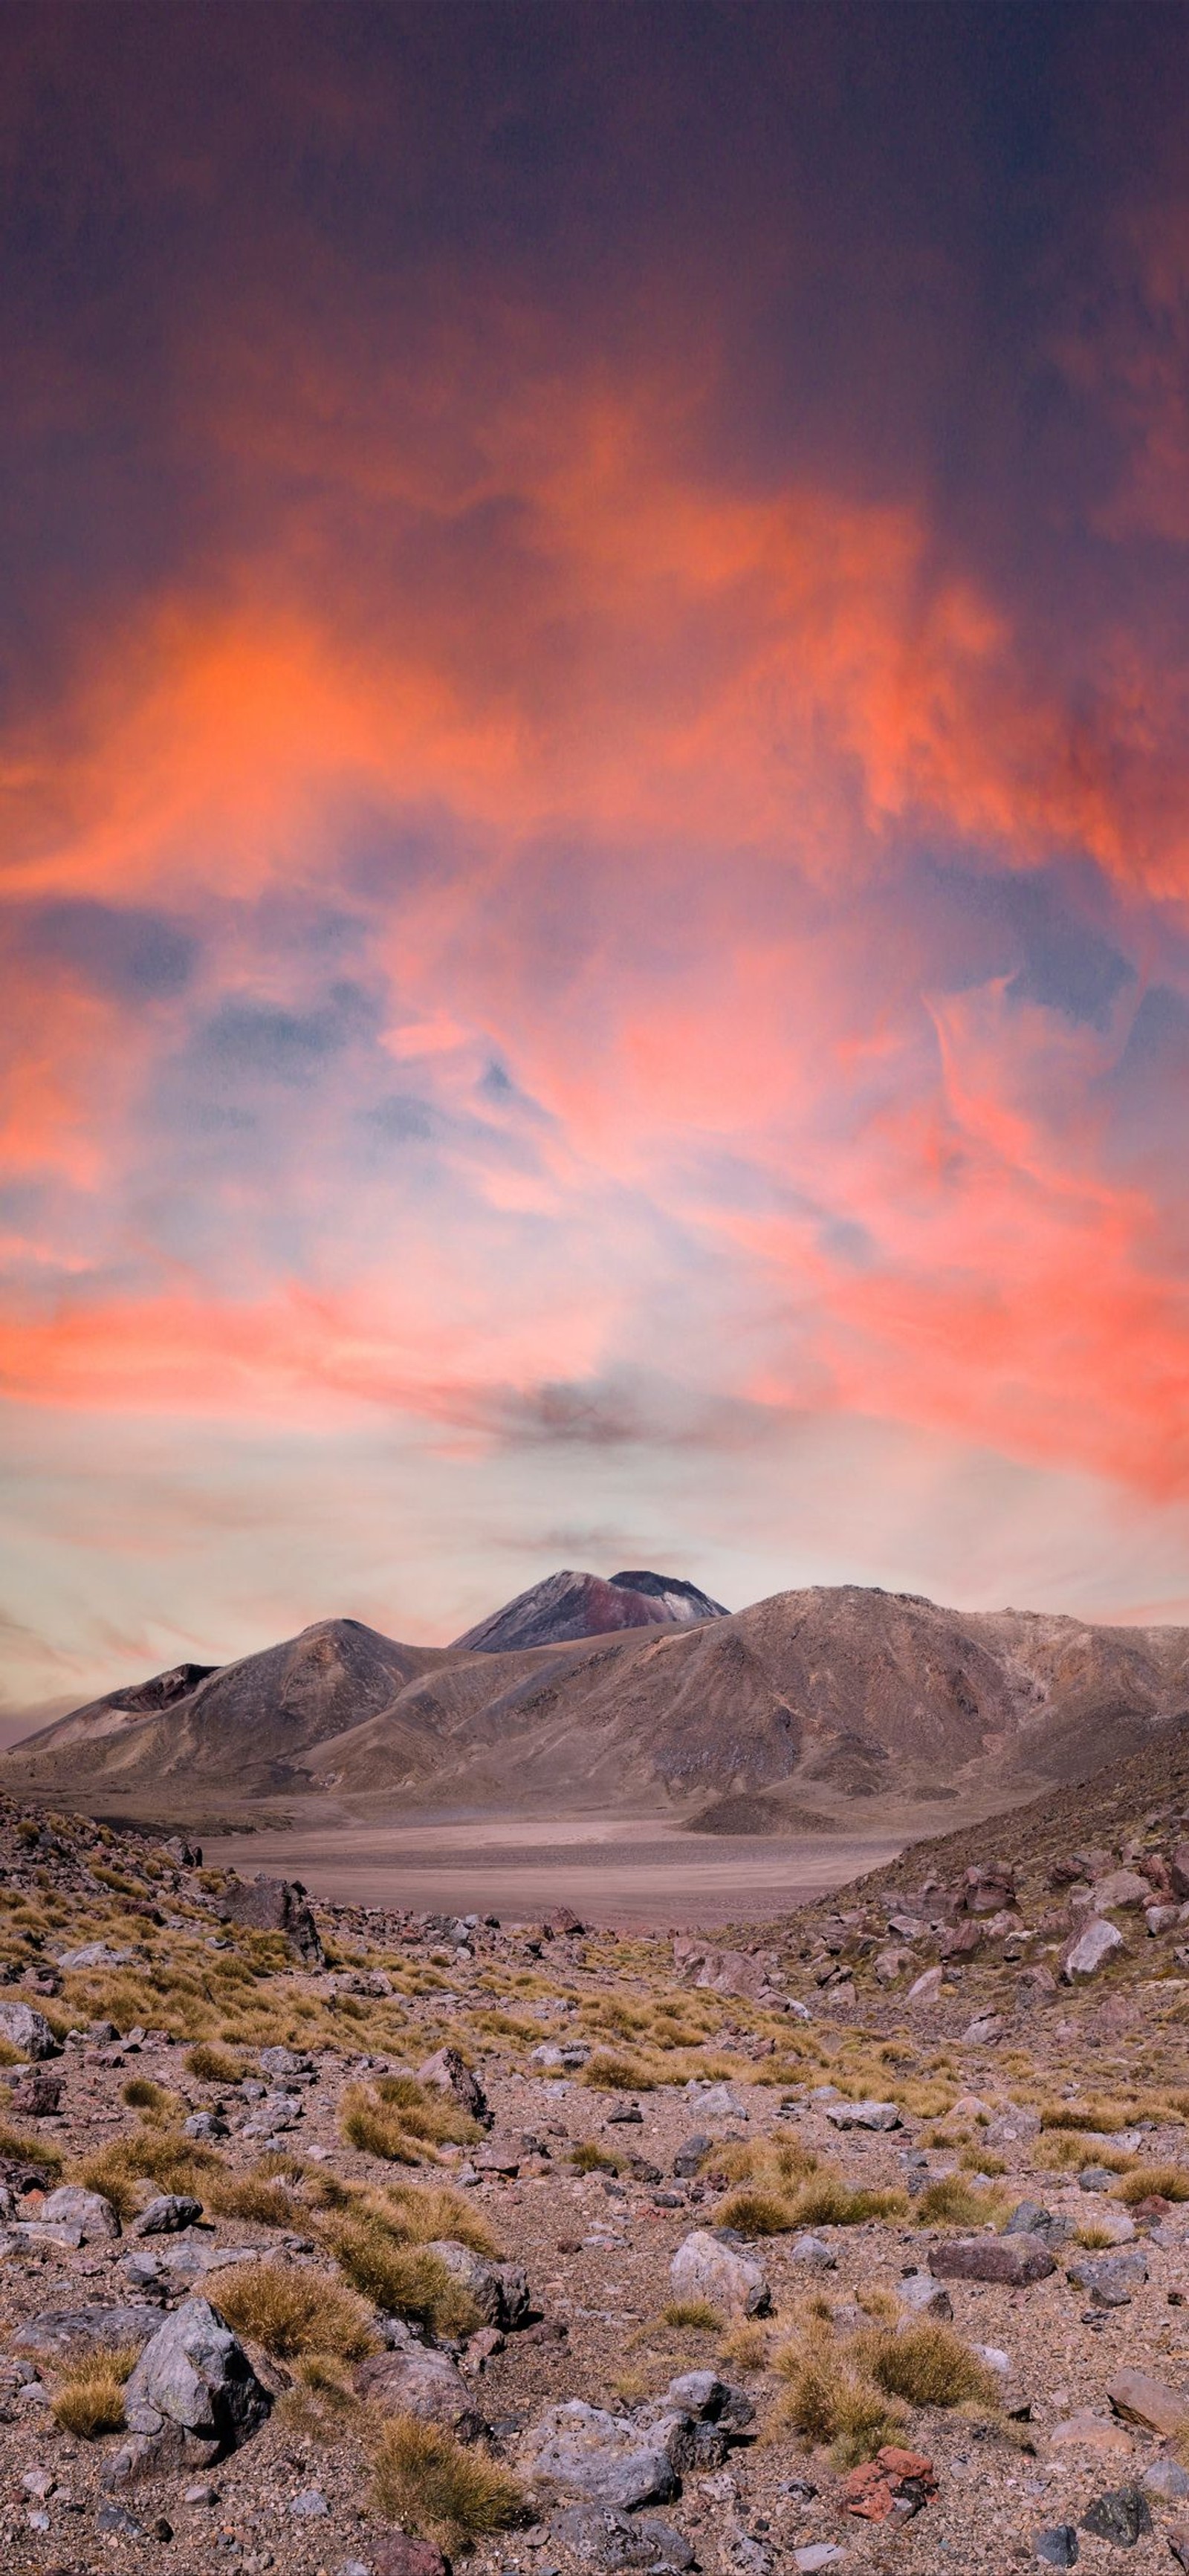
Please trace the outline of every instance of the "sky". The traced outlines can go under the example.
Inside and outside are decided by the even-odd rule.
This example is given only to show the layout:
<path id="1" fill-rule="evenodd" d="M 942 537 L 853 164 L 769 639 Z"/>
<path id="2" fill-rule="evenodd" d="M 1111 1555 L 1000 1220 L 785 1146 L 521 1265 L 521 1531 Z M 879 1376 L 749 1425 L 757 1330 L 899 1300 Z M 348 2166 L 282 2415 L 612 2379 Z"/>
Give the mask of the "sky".
<path id="1" fill-rule="evenodd" d="M 734 1607 L 784 1587 L 848 1581 L 1110 1620 L 1189 1620 L 1189 15 L 1163 6 L 532 0 L 255 0 L 248 7 L 9 0 L 0 20 L 0 1063 L 0 1658 L 8 1725 L 186 1657 L 218 1662 L 337 1613 L 435 1643 L 559 1565 L 679 1572 Z"/>

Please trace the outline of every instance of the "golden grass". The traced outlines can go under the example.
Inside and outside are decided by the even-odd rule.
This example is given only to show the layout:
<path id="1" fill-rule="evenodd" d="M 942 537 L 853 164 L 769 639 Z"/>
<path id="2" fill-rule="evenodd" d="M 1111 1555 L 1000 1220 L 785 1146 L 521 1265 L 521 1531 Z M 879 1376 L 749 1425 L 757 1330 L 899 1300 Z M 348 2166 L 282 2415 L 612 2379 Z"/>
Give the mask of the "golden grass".
<path id="1" fill-rule="evenodd" d="M 915 2214 L 918 2225 L 948 2224 L 963 2227 L 974 2227 L 996 2222 L 1005 2212 L 1009 2204 L 1008 2196 L 1002 2192 L 978 2190 L 959 2173 L 935 2178 L 915 2202 Z"/>
<path id="2" fill-rule="evenodd" d="M 408 2531 L 454 2550 L 515 2523 L 525 2507 L 522 2491 L 510 2473 L 484 2454 L 465 2448 L 446 2430 L 410 2416 L 397 2416 L 385 2425 L 374 2450 L 373 2495 L 379 2512 Z"/>
<path id="3" fill-rule="evenodd" d="M 762 2237 L 787 2232 L 794 2223 L 791 2199 L 775 2190 L 744 2184 L 729 2193 L 719 2206 L 716 2216 L 719 2225 L 731 2228 L 748 2237 Z"/>
<path id="4" fill-rule="evenodd" d="M 848 2186 L 838 2174 L 823 2170 L 812 2176 L 800 2187 L 790 2205 L 789 2226 L 797 2228 L 831 2224 L 858 2224 L 868 2220 L 907 2215 L 910 2206 L 907 2196 L 899 2189 L 874 2189 Z"/>
<path id="5" fill-rule="evenodd" d="M 105 2196 L 122 2220 L 135 2215 L 142 2198 L 134 2185 L 148 2179 L 164 2190 L 202 2196 L 207 2176 L 218 2170 L 219 2160 L 213 2151 L 174 2132 L 158 2132 L 142 2129 L 127 2138 L 115 2140 L 71 2169 L 70 2180 Z"/>
<path id="6" fill-rule="evenodd" d="M 748 2373 L 759 2371 L 766 2367 L 769 2349 L 769 2337 L 764 2328 L 755 2321 L 742 2321 L 731 2329 L 720 2344 L 717 2359 L 726 2368 Z"/>
<path id="7" fill-rule="evenodd" d="M 1113 2188 L 1112 2197 L 1130 2205 L 1151 2196 L 1159 2196 L 1170 2201 L 1189 2201 L 1189 2170 L 1170 2164 L 1135 2165 Z"/>
<path id="8" fill-rule="evenodd" d="M 993 2373 L 947 2324 L 926 2318 L 896 2333 L 881 2328 L 862 2329 L 849 2346 L 857 2367 L 863 2368 L 888 2397 L 904 2400 L 914 2407 L 948 2408 L 971 2401 L 994 2407 L 999 2397 Z"/>
<path id="9" fill-rule="evenodd" d="M 462 2243 L 491 2260 L 503 2259 L 499 2241 L 481 2212 L 462 2193 L 445 2184 L 413 2185 L 393 2182 L 379 2194 L 370 2195 L 368 2204 L 379 2211 L 387 2228 L 411 2245 L 450 2240 Z"/>
<path id="10" fill-rule="evenodd" d="M 51 2406 L 54 2419 L 60 2429 L 82 2439 L 93 2439 L 122 2429 L 125 2415 L 124 2387 L 138 2356 L 135 2345 L 82 2355 L 63 2366 Z"/>
<path id="11" fill-rule="evenodd" d="M 431 2327 L 436 2334 L 452 2337 L 473 2333 L 484 2320 L 476 2303 L 440 2259 L 422 2246 L 401 2243 L 368 2215 L 353 2213 L 327 2225 L 323 2238 L 349 2282 L 383 2312 L 396 2314 Z"/>
<path id="12" fill-rule="evenodd" d="M 44 2169 L 48 2175 L 59 2173 L 62 2165 L 62 2157 L 56 2148 L 36 2137 L 17 2130 L 0 2120 L 0 2159 L 36 2164 Z"/>
<path id="13" fill-rule="evenodd" d="M 1115 2244 L 1117 2240 L 1109 2229 L 1101 2224 L 1097 2225 L 1091 2221 L 1079 2226 L 1074 2232 L 1074 2241 L 1082 2250 L 1091 2251 L 1105 2250 Z"/>
<path id="14" fill-rule="evenodd" d="M 1100 2099 L 1082 2102 L 1046 2102 L 1039 2107 L 1042 2130 L 1069 2131 L 1087 2131 L 1109 2133 L 1126 2128 L 1130 2124 L 1127 2110 L 1118 2104 Z"/>
<path id="15" fill-rule="evenodd" d="M 958 2159 L 961 2169 L 990 2178 L 1002 2177 L 1008 2170 L 1006 2161 L 992 2150 L 976 2145 L 964 2147 Z"/>
<path id="16" fill-rule="evenodd" d="M 614 2154 L 604 2149 L 593 2140 L 585 2139 L 574 2142 L 569 2151 L 568 2161 L 579 2173 L 604 2172 L 618 2174 L 620 2170 L 620 2159 Z"/>
<path id="17" fill-rule="evenodd" d="M 265 2260 L 231 2268 L 218 2280 L 217 2305 L 235 2332 L 255 2340 L 277 2358 L 288 2359 L 311 2353 L 357 2359 L 376 2348 L 369 2313 L 361 2298 L 323 2274 Z"/>
<path id="18" fill-rule="evenodd" d="M 634 2092 L 655 2089 L 658 2079 L 640 2057 L 614 2054 L 608 2051 L 595 2051 L 582 2072 L 581 2083 L 592 2089 Z"/>
<path id="19" fill-rule="evenodd" d="M 723 2332 L 724 2320 L 719 2311 L 706 2301 L 694 2299 L 683 2301 L 674 2301 L 665 2306 L 660 2313 L 660 2322 L 670 2328 L 702 2332 Z"/>
<path id="20" fill-rule="evenodd" d="M 230 2085 L 239 2083 L 248 2074 L 248 2062 L 230 2049 L 215 2043 L 202 2041 L 189 2049 L 184 2062 L 188 2072 L 201 2081 Z"/>
<path id="21" fill-rule="evenodd" d="M 281 2180 L 263 2175 L 251 2175 L 240 2178 L 219 2176 L 206 2190 L 207 2205 L 218 2215 L 240 2219 L 251 2224 L 295 2228 L 305 2222 L 308 2212 Z"/>
<path id="22" fill-rule="evenodd" d="M 1075 2171 L 1090 2163 L 1118 2173 L 1126 2172 L 1135 2162 L 1134 2156 L 1127 2151 L 1098 2142 L 1091 2144 L 1084 2133 L 1054 2132 L 1041 2137 L 1033 2152 L 1033 2163 L 1040 2170 Z"/>
<path id="23" fill-rule="evenodd" d="M 853 2362 L 828 2332 L 818 2330 L 776 2355 L 776 2367 L 788 2384 L 778 2410 L 781 2419 L 811 2442 L 831 2444 L 836 2465 L 844 2468 L 873 2457 L 883 2444 L 892 2441 L 905 2429 L 905 2410 L 874 2383 L 867 2372 Z"/>
<path id="24" fill-rule="evenodd" d="M 128 2107 L 151 2113 L 160 2118 L 177 2113 L 179 2106 L 176 2096 L 146 2076 L 133 2076 L 121 2089 L 121 2098 Z"/>
<path id="25" fill-rule="evenodd" d="M 385 2108 L 397 2111 L 410 2137 L 435 2143 L 474 2144 L 482 2134 L 480 2127 L 447 2093 L 435 2086 L 424 2086 L 411 2076 L 381 2077 L 374 2090 Z"/>

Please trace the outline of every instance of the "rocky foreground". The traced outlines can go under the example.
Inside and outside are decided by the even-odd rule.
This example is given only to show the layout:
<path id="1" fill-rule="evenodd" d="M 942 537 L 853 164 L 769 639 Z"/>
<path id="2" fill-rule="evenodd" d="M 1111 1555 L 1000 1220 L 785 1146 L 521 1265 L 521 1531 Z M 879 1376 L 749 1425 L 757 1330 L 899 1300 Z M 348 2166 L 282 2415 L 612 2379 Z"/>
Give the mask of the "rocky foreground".
<path id="1" fill-rule="evenodd" d="M 1014 2565 L 1189 2566 L 1189 1820 L 1174 1803 L 1132 1813 L 1116 1784 L 1114 1835 L 1080 1847 L 1017 1820 L 1013 1860 L 927 1847 L 853 1890 L 853 1900 L 719 1943 L 588 1934 L 568 1916 L 529 1925 L 308 1905 L 297 1887 L 204 1871 L 194 1849 L 9 1805 L 0 1820 L 0 2538 L 12 2570 L 281 2568 L 300 2576 L 440 2576 L 444 2556 L 490 2571 L 615 2570 L 1009 2569 Z"/>

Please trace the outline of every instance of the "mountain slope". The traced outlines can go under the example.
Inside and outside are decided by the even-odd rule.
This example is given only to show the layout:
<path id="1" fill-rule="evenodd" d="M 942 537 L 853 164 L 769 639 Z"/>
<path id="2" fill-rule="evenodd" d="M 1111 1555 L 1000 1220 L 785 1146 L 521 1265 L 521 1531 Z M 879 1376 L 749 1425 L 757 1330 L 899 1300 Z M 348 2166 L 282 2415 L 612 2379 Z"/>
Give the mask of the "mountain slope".
<path id="1" fill-rule="evenodd" d="M 456 1639 L 455 1647 L 493 1653 L 572 1641 L 633 1628 L 670 1623 L 685 1625 L 730 1615 L 693 1584 L 647 1572 L 615 1575 L 608 1581 L 590 1574 L 565 1569 L 541 1581 Z"/>
<path id="2" fill-rule="evenodd" d="M 103 1784 L 130 1795 L 206 1785 L 249 1801 L 275 1789 L 365 1803 L 366 1813 L 449 1803 L 499 1809 L 554 1805 L 696 1815 L 722 1798 L 763 1795 L 759 1828 L 786 1814 L 906 1818 L 949 1798 L 985 1814 L 1136 1752 L 1189 1707 L 1189 1631 L 1104 1629 L 1037 1613 L 958 1614 L 913 1596 L 817 1586 L 684 1626 L 654 1622 L 545 1645 L 410 1648 L 348 1619 L 318 1623 L 291 1641 L 188 1681 L 184 1669 L 89 1705 L 0 1757 L 0 1783 L 66 1795 Z"/>

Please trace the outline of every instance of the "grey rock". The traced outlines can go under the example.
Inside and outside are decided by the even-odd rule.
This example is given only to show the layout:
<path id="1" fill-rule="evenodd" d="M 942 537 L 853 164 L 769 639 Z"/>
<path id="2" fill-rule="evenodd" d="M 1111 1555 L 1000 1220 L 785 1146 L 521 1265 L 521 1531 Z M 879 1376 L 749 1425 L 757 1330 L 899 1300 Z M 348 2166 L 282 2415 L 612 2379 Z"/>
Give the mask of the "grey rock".
<path id="1" fill-rule="evenodd" d="M 897 2295 L 900 2305 L 911 2313 L 952 2322 L 953 2307 L 948 2293 L 941 2282 L 935 2279 L 928 2271 L 916 2270 L 902 2277 L 897 2286 Z"/>
<path id="2" fill-rule="evenodd" d="M 1082 2528 L 1096 2536 L 1125 2547 L 1135 2546 L 1141 2536 L 1152 2534 L 1153 2526 L 1151 2513 L 1144 2495 L 1137 2486 L 1127 2486 L 1114 2491 L 1109 2491 L 1093 2501 L 1082 2518 Z"/>
<path id="3" fill-rule="evenodd" d="M 485 2126 L 491 2117 L 483 2086 L 477 2074 L 467 2066 L 457 2049 L 444 2045 L 417 2069 L 417 2080 L 449 2094 L 469 2116 Z"/>
<path id="4" fill-rule="evenodd" d="M 644 2514 L 630 2516 L 614 2508 L 587 2504 L 568 2508 L 551 2525 L 552 2536 L 582 2565 L 607 2570 L 610 2576 L 623 2569 L 649 2570 L 651 2576 L 678 2575 L 696 2564 L 691 2543 L 659 2516 Z"/>
<path id="5" fill-rule="evenodd" d="M 1032 2109 L 1021 2106 L 1012 2106 L 1011 2110 L 998 2115 L 989 2122 L 984 2133 L 986 2144 L 995 2147 L 1019 2143 L 1031 2143 L 1041 2132 L 1040 2115 Z"/>
<path id="6" fill-rule="evenodd" d="M 271 2398 L 258 2379 L 241 2344 L 207 2300 L 188 2298 L 163 2324 L 142 2353 L 126 2386 L 127 2413 L 142 2407 L 157 2411 L 166 2421 L 224 2449 L 235 2450 L 257 2430 L 270 2412 Z"/>
<path id="7" fill-rule="evenodd" d="M 146 2346 L 159 2327 L 160 2317 L 148 2308 L 97 2304 L 80 2308 L 44 2311 L 26 2320 L 11 2336 L 12 2350 L 57 2362 L 69 2355 Z"/>
<path id="8" fill-rule="evenodd" d="M 813 2270 L 825 2271 L 836 2267 L 836 2255 L 831 2245 L 825 2240 L 811 2233 L 805 2233 L 796 2238 L 789 2249 L 791 2259 Z"/>
<path id="9" fill-rule="evenodd" d="M 46 2018 L 33 2007 L 21 2001 L 0 2001 L 0 2035 L 25 2058 L 36 2061 L 47 2059 L 60 2053 L 60 2046 Z"/>
<path id="10" fill-rule="evenodd" d="M 1080 1977 L 1088 1977 L 1098 1973 L 1109 1958 L 1124 1947 L 1123 1939 L 1117 1928 L 1104 1916 L 1094 1915 L 1072 1935 L 1061 1954 L 1060 1975 L 1068 1984 Z"/>
<path id="11" fill-rule="evenodd" d="M 229 2134 L 228 2123 L 216 2110 L 197 2112 L 187 2117 L 183 2124 L 183 2134 L 197 2141 L 208 2143 L 225 2139 Z"/>
<path id="12" fill-rule="evenodd" d="M 1145 2493 L 1167 2503 L 1179 2502 L 1189 2495 L 1189 2472 L 1178 2462 L 1170 2458 L 1159 2458 L 1149 2464 L 1141 2473 L 1140 2483 Z"/>
<path id="13" fill-rule="evenodd" d="M 271 1879 L 262 1874 L 247 1883 L 231 1873 L 217 1902 L 219 1918 L 253 1929 L 281 1932 L 303 1965 L 317 1969 L 324 1965 L 322 1945 L 303 1889 L 298 1883 Z"/>
<path id="14" fill-rule="evenodd" d="M 1057 2267 L 1046 2246 L 1034 2235 L 943 2240 L 930 2251 L 929 2268 L 936 2277 L 994 2282 L 1013 2287 L 1026 2287 L 1051 2275 Z"/>
<path id="15" fill-rule="evenodd" d="M 671 2410 L 683 2412 L 700 2422 L 723 2423 L 738 2431 L 743 2431 L 755 2422 L 755 2407 L 743 2392 L 724 2381 L 714 2371 L 702 2370 L 681 2374 L 669 2383 L 663 2402 Z"/>
<path id="16" fill-rule="evenodd" d="M 676 2179 L 689 2179 L 696 2175 L 713 2142 L 708 2133 L 695 2132 L 681 2144 L 674 2155 L 672 2171 Z"/>
<path id="17" fill-rule="evenodd" d="M 866 2099 L 855 2102 L 842 2102 L 826 2106 L 826 2119 L 834 2126 L 843 2131 L 858 2128 L 873 2131 L 890 2131 L 902 2125 L 899 2107 L 893 2102 Z"/>
<path id="18" fill-rule="evenodd" d="M 520 2463 L 535 2486 L 626 2510 L 651 2502 L 667 2502 L 678 2490 L 678 2477 L 658 2429 L 645 2432 L 628 2417 L 617 2416 L 578 2399 L 553 2407 L 523 2436 Z"/>
<path id="19" fill-rule="evenodd" d="M 426 2247 L 470 2294 L 487 2325 L 509 2331 L 524 2322 L 532 2305 L 526 2272 L 516 2264 L 495 2264 L 455 2240 L 435 2240 Z"/>
<path id="20" fill-rule="evenodd" d="M 1076 2530 L 1072 2525 L 1064 2524 L 1039 2531 L 1034 2536 L 1033 2545 L 1035 2557 L 1041 2564 L 1064 2569 L 1076 2565 L 1079 2555 L 1079 2544 Z"/>
<path id="21" fill-rule="evenodd" d="M 1134 2292 L 1148 2277 L 1148 2263 L 1142 2251 L 1137 2249 L 1113 2254 L 1083 2257 L 1067 2266 L 1067 2276 L 1072 2283 L 1086 2292 L 1096 2304 L 1105 2307 L 1118 2307 L 1129 2303 Z"/>
<path id="22" fill-rule="evenodd" d="M 47 2196 L 41 2211 L 40 2224 L 78 2227 L 82 2244 L 114 2239 L 121 2235 L 120 2221 L 110 2202 L 101 2194 L 78 2187 L 62 2186 Z"/>
<path id="23" fill-rule="evenodd" d="M 315 2062 L 310 2056 L 278 2044 L 264 2048 L 258 2054 L 258 2063 L 263 2074 L 275 2082 L 290 2082 L 295 2079 L 310 2082 L 317 2081 Z"/>
<path id="24" fill-rule="evenodd" d="M 202 2203 L 186 2194 L 162 2194 L 153 2198 L 134 2223 L 132 2233 L 139 2237 L 172 2233 L 188 2228 L 202 2217 Z"/>
<path id="25" fill-rule="evenodd" d="M 323 2493 L 315 2487 L 300 2492 L 290 2500 L 288 2510 L 291 2516 L 305 2520 L 329 2518 L 330 2508 Z"/>
<path id="26" fill-rule="evenodd" d="M 95 2519 L 96 2530 L 102 2534 L 113 2534 L 133 2538 L 142 2537 L 144 2527 L 132 2512 L 117 2503 L 106 2501 L 98 2507 Z"/>
<path id="27" fill-rule="evenodd" d="M 678 2249 L 670 2264 L 670 2280 L 676 2300 L 703 2300 L 728 2315 L 754 2316 L 769 2312 L 772 2294 L 760 2264 L 704 2228 L 693 2231 Z"/>

